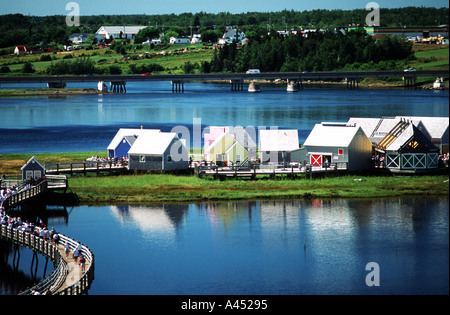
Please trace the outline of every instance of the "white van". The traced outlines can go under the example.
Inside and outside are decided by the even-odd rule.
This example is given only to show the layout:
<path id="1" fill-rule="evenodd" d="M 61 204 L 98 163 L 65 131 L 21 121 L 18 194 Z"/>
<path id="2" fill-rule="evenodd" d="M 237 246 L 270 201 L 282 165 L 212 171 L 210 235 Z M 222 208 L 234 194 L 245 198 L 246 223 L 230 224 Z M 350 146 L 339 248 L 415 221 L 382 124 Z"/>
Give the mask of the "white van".
<path id="1" fill-rule="evenodd" d="M 250 70 L 246 71 L 246 74 L 259 74 L 260 72 L 260 70 L 258 69 L 248 69 Z"/>

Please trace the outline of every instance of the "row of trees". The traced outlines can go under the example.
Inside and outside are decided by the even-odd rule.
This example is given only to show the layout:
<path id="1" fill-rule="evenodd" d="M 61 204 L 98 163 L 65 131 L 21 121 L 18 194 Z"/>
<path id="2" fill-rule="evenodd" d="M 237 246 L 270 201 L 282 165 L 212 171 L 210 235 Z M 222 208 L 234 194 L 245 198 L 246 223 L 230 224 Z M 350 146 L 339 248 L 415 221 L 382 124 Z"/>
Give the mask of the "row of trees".
<path id="1" fill-rule="evenodd" d="M 223 47 L 216 52 L 210 64 L 201 66 L 204 71 L 209 68 L 211 72 L 243 72 L 253 67 L 265 72 L 278 71 L 284 72 L 293 71 L 327 71 L 345 68 L 357 63 L 359 64 L 370 63 L 374 65 L 383 62 L 415 58 L 412 49 L 412 44 L 398 37 L 384 37 L 375 41 L 372 36 L 368 35 L 363 31 L 352 31 L 346 34 L 328 31 L 329 32 L 314 32 L 309 34 L 308 39 L 301 36 L 293 36 L 283 37 L 276 34 L 258 40 L 252 39 L 249 44 L 239 49 L 235 43 Z"/>
<path id="2" fill-rule="evenodd" d="M 80 27 L 68 27 L 65 20 L 65 16 L 25 16 L 21 14 L 10 14 L 0 16 L 0 48 L 9 47 L 16 45 L 32 45 L 47 44 L 53 42 L 61 44 L 66 44 L 70 35 L 77 32 L 94 33 L 103 25 L 148 25 L 165 32 L 176 27 L 179 35 L 190 34 L 194 32 L 219 29 L 220 27 L 234 25 L 245 31 L 250 27 L 259 26 L 267 32 L 268 28 L 272 30 L 296 27 L 315 28 L 328 28 L 345 27 L 352 23 L 363 25 L 368 12 L 365 8 L 350 10 L 319 10 L 303 11 L 285 10 L 277 12 L 251 12 L 235 14 L 224 12 L 213 14 L 207 12 L 157 15 L 114 15 L 80 16 Z M 449 8 L 415 7 L 405 7 L 407 8 L 387 9 L 381 8 L 380 15 L 381 26 L 431 26 L 448 23 Z"/>

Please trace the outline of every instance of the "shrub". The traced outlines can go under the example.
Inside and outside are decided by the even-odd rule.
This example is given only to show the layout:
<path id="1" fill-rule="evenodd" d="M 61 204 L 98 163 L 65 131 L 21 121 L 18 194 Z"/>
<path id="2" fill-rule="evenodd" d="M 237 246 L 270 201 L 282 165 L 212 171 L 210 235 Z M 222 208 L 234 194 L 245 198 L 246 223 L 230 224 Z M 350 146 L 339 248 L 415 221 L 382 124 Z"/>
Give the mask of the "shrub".
<path id="1" fill-rule="evenodd" d="M 118 66 L 111 65 L 109 68 L 109 73 L 113 75 L 118 74 L 122 74 L 122 69 Z"/>
<path id="2" fill-rule="evenodd" d="M 10 68 L 7 66 L 2 66 L 0 69 L 0 73 L 7 73 L 11 72 Z"/>
<path id="3" fill-rule="evenodd" d="M 29 62 L 27 62 L 23 64 L 22 71 L 24 73 L 34 73 L 35 71 L 35 69 L 34 69 L 32 64 Z"/>

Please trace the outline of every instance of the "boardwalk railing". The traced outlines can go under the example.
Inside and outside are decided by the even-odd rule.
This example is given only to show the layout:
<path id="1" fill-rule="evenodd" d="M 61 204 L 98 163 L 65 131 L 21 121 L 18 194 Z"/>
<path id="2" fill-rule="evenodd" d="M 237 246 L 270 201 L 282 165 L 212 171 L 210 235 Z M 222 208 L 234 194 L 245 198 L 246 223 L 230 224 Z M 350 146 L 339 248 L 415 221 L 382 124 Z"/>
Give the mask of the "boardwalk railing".
<path id="1" fill-rule="evenodd" d="M 241 165 L 224 167 L 215 165 L 196 165 L 194 172 L 198 177 L 210 175 L 217 177 L 251 177 L 254 179 L 260 175 L 268 175 L 272 176 L 281 175 L 295 175 L 332 172 L 348 170 L 348 163 L 344 162 L 337 163 L 309 164 L 305 166 L 299 165 L 269 164 L 252 164 L 245 168 Z"/>
<path id="2" fill-rule="evenodd" d="M 69 162 L 65 163 L 45 164 L 46 174 L 52 175 L 53 174 L 66 174 L 81 173 L 94 172 L 113 171 L 122 170 L 126 169 L 126 163 L 122 164 L 111 161 L 86 161 L 82 162 Z"/>
<path id="3" fill-rule="evenodd" d="M 36 291 L 43 292 L 49 292 L 54 295 L 79 295 L 87 292 L 94 278 L 94 255 L 88 247 L 81 245 L 81 251 L 87 262 L 86 264 L 87 268 L 85 272 L 78 278 L 67 285 L 68 281 L 68 275 L 70 274 L 69 265 L 62 254 L 63 249 L 62 246 L 51 242 L 25 231 L 3 225 L 0 225 L 0 238 L 5 239 L 21 246 L 27 247 L 49 258 L 57 264 L 51 274 L 36 285 L 20 293 L 22 295 L 29 295 Z M 59 234 L 60 237 L 59 244 L 63 244 L 67 241 L 71 250 L 75 249 L 78 244 L 77 242 L 63 235 Z"/>
<path id="4" fill-rule="evenodd" d="M 47 190 L 56 190 L 61 189 L 66 190 L 68 186 L 67 176 L 62 176 L 48 175 L 45 180 L 42 181 L 36 185 L 31 185 L 26 181 L 17 182 L 15 186 L 14 192 L 1 201 L 0 204 L 4 209 L 17 205 L 26 200 L 36 197 Z"/>

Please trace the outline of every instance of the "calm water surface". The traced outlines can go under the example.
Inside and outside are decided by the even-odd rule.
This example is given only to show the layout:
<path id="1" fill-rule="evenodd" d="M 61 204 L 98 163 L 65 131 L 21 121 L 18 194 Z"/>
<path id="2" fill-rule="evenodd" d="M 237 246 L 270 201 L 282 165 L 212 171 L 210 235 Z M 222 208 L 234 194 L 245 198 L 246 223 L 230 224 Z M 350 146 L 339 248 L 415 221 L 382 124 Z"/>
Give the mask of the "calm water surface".
<path id="1" fill-rule="evenodd" d="M 175 126 L 182 125 L 192 129 L 194 118 L 200 118 L 203 126 L 216 125 L 222 126 L 267 127 L 290 128 L 299 130 L 299 139 L 302 144 L 315 124 L 325 121 L 348 121 L 349 117 L 375 117 L 405 115 L 420 116 L 449 116 L 448 91 L 428 91 L 393 89 L 379 90 L 346 90 L 345 88 L 308 86 L 302 91 L 297 93 L 287 93 L 285 85 L 262 85 L 262 93 L 231 92 L 228 84 L 185 83 L 185 93 L 173 95 L 169 82 L 154 83 L 150 82 L 129 82 L 127 86 L 127 94 L 83 95 L 59 97 L 28 97 L 0 98 L 0 108 L 2 143 L 0 153 L 73 152 L 78 151 L 105 150 L 112 138 L 120 127 L 137 128 L 158 128 L 168 132 Z M 68 87 L 87 87 L 85 85 L 73 84 Z M 3 84 L 1 88 L 14 87 L 22 87 Z M 45 87 L 45 85 L 36 84 L 28 87 Z"/>
<path id="2" fill-rule="evenodd" d="M 66 218 L 50 217 L 47 224 L 89 246 L 95 252 L 96 262 L 95 279 L 89 294 L 414 294 L 449 294 L 448 197 L 442 198 L 407 198 L 359 201 L 355 200 L 223 203 L 146 206 L 77 207 L 70 209 Z M 314 125 L 323 121 L 347 121 L 350 117 L 415 116 L 449 116 L 448 91 L 424 91 L 393 89 L 379 90 L 349 90 L 333 87 L 307 87 L 299 93 L 287 93 L 284 86 L 262 86 L 262 93 L 231 92 L 228 84 L 186 83 L 184 94 L 172 94 L 170 83 L 128 83 L 126 95 L 88 95 L 57 97 L 0 98 L 1 136 L 0 153 L 17 153 L 104 151 L 119 128 L 159 128 L 167 132 L 179 124 L 192 129 L 193 118 L 201 119 L 202 126 L 215 125 L 292 128 L 299 130 L 299 139 L 302 144 Z M 29 250 L 22 249 L 18 273 L 13 272 L 13 253 L 6 246 L 0 246 L 0 261 L 6 261 L 0 268 L 0 294 L 13 294 L 29 283 L 32 256 Z M 380 268 L 380 287 L 367 287 L 365 280 L 368 273 L 365 268 L 369 262 L 376 262 Z M 42 276 L 45 260 L 40 258 L 37 275 Z M 88 87 L 82 84 L 68 87 Z M 0 88 L 15 87 L 3 84 Z"/>
<path id="3" fill-rule="evenodd" d="M 67 220 L 49 218 L 48 224 L 61 232 L 81 241 L 93 250 L 96 260 L 95 279 L 89 294 L 276 294 L 449 294 L 449 198 L 438 198 L 404 198 L 381 200 L 322 200 L 275 202 L 258 201 L 254 202 L 186 204 L 153 206 L 130 206 L 78 207 L 71 209 Z M 380 286 L 367 287 L 365 279 L 369 272 L 365 269 L 368 262 L 376 262 L 380 269 Z"/>

